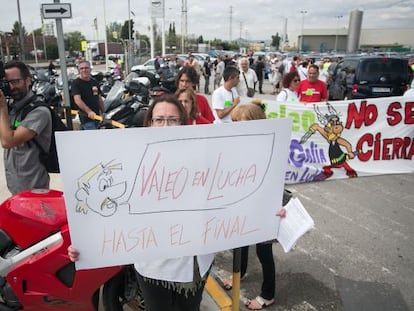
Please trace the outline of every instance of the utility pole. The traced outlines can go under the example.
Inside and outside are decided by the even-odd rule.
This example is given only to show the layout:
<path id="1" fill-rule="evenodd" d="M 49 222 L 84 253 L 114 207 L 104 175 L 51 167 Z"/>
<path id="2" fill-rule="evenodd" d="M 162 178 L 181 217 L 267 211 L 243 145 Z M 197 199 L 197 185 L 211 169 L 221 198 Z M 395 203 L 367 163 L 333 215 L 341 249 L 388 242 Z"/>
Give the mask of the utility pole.
<path id="1" fill-rule="evenodd" d="M 187 32 L 187 0 L 182 0 L 182 6 L 181 25 L 181 51 L 184 55 L 185 51 L 185 48 Z"/>
<path id="2" fill-rule="evenodd" d="M 21 59 L 24 63 L 25 60 L 24 45 L 24 39 L 23 28 L 21 20 L 20 2 L 21 1 L 17 0 L 18 13 L 19 25 L 19 39 L 20 43 Z"/>
<path id="3" fill-rule="evenodd" d="M 43 53 L 45 61 L 46 60 L 48 59 L 47 54 L 47 52 L 46 45 L 44 32 L 45 32 L 44 26 L 44 22 L 43 15 L 40 7 L 41 24 L 42 34 L 43 47 L 44 53 Z"/>
<path id="4" fill-rule="evenodd" d="M 240 34 L 239 38 L 240 44 L 241 46 L 242 38 L 242 31 L 243 23 L 244 22 L 240 21 Z"/>
<path id="5" fill-rule="evenodd" d="M 230 6 L 229 22 L 229 40 L 231 43 L 232 39 L 232 20 L 233 8 L 234 7 Z"/>

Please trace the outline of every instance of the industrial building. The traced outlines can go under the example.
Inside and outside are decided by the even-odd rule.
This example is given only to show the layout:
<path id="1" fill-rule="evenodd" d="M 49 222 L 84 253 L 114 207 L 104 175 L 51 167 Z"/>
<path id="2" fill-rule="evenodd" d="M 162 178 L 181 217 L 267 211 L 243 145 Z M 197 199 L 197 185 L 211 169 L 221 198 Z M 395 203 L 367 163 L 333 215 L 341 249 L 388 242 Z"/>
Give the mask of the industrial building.
<path id="1" fill-rule="evenodd" d="M 327 29 L 303 29 L 301 34 L 298 37 L 297 45 L 299 50 L 306 51 L 326 52 L 335 51 L 352 53 L 358 50 L 369 51 L 381 50 L 394 51 L 405 51 L 414 49 L 414 28 L 399 28 L 377 29 L 361 29 L 363 16 L 363 12 L 356 10 L 351 12 L 349 24 L 349 28 Z"/>

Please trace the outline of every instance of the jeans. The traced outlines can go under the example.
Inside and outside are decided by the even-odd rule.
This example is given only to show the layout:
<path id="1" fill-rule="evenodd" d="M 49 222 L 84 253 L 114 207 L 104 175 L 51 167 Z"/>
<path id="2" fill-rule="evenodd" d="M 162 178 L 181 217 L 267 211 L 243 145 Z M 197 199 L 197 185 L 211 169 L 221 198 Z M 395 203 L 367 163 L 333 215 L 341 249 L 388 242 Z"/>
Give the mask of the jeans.
<path id="1" fill-rule="evenodd" d="M 93 130 L 98 128 L 99 122 L 94 120 L 90 120 L 92 121 L 88 121 L 81 124 L 81 129 L 84 130 Z"/>
<path id="2" fill-rule="evenodd" d="M 205 80 L 204 91 L 205 94 L 209 94 L 209 88 L 210 80 L 210 76 L 204 76 Z"/>

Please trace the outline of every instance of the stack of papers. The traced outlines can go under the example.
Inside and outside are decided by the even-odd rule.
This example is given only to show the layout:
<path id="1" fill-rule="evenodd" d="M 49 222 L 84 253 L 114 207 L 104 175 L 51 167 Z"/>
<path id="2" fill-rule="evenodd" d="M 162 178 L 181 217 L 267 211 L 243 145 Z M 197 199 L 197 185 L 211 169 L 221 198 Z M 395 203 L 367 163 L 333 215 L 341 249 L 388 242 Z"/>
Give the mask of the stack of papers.
<path id="1" fill-rule="evenodd" d="M 286 216 L 281 219 L 277 236 L 277 239 L 283 248 L 286 253 L 293 249 L 297 241 L 307 232 L 314 227 L 314 222 L 312 218 L 308 213 L 298 198 L 295 198 L 290 200 L 288 204 L 284 207 L 286 210 Z"/>

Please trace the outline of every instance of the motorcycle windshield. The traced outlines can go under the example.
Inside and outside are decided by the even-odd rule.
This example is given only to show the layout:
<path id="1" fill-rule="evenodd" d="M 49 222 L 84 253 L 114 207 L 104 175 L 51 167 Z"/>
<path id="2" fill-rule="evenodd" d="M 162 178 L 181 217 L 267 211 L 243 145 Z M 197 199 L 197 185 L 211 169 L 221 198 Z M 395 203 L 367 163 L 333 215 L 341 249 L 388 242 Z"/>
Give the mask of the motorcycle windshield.
<path id="1" fill-rule="evenodd" d="M 49 72 L 47 70 L 43 69 L 38 69 L 35 74 L 36 75 L 35 79 L 38 81 L 49 82 Z"/>
<path id="2" fill-rule="evenodd" d="M 107 112 L 120 104 L 121 102 L 122 97 L 124 93 L 124 86 L 122 82 L 117 80 L 116 80 L 113 85 L 104 101 L 104 108 L 105 112 Z"/>

